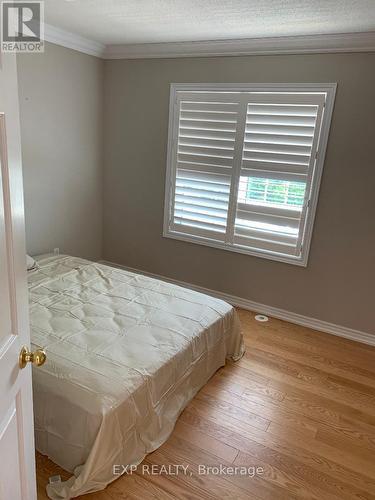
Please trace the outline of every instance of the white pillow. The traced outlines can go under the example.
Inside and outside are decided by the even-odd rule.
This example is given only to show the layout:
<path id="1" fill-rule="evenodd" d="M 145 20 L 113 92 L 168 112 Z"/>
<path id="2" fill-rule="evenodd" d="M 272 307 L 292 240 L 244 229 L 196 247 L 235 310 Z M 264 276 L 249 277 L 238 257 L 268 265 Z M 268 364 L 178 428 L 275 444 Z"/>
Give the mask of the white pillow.
<path id="1" fill-rule="evenodd" d="M 27 255 L 26 254 L 27 271 L 32 270 L 36 268 L 37 266 L 36 262 L 31 256 Z"/>

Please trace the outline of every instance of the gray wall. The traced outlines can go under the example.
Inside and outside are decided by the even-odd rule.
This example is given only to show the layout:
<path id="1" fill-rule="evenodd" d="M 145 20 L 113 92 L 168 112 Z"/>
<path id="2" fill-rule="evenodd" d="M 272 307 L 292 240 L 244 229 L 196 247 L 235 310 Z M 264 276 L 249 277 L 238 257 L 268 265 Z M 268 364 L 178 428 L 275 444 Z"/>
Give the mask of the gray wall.
<path id="1" fill-rule="evenodd" d="M 137 60 L 114 60 L 105 62 L 105 179 L 104 202 L 104 259 L 232 294 L 262 303 L 371 333 L 375 331 L 374 310 L 375 261 L 374 257 L 375 183 L 375 54 L 343 54 Z M 170 82 L 338 82 L 337 94 L 308 266 L 303 268 L 162 237 L 167 138 L 169 86 Z"/>
<path id="2" fill-rule="evenodd" d="M 47 44 L 45 54 L 27 54 L 18 56 L 18 66 L 25 205 L 27 251 L 32 255 L 48 252 L 58 246 L 62 252 L 95 259 L 101 257 L 102 243 L 102 220 L 103 132 L 102 127 L 103 105 L 103 60 L 52 44 Z"/>

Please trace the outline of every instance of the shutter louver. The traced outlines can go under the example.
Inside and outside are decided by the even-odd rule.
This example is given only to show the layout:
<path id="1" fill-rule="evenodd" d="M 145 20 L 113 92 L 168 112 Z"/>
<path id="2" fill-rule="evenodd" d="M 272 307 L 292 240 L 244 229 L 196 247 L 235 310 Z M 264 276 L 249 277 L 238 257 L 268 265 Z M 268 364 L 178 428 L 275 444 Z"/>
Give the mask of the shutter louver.
<path id="1" fill-rule="evenodd" d="M 298 104 L 298 96 L 285 95 L 285 103 L 282 102 L 283 97 L 278 93 L 274 103 L 271 95 L 267 95 L 263 102 L 258 96 L 255 103 L 250 96 L 247 107 L 245 132 L 237 200 L 237 208 L 234 231 L 234 244 L 245 245 L 285 254 L 298 255 L 301 250 L 300 246 L 303 217 L 306 207 L 305 193 L 309 174 L 314 164 L 313 147 L 319 108 L 319 104 Z"/>
<path id="2" fill-rule="evenodd" d="M 282 261 L 306 265 L 318 192 L 334 99 L 335 84 L 304 84 L 224 85 L 172 84 L 166 193 L 166 209 L 164 219 L 164 235 L 169 237 Z"/>
<path id="3" fill-rule="evenodd" d="M 232 174 L 235 136 L 237 123 L 238 103 L 207 101 L 187 101 L 181 100 L 180 105 L 178 135 L 176 176 L 173 220 L 173 224 L 180 231 L 220 240 L 224 240 L 227 228 L 227 221 L 229 198 Z"/>

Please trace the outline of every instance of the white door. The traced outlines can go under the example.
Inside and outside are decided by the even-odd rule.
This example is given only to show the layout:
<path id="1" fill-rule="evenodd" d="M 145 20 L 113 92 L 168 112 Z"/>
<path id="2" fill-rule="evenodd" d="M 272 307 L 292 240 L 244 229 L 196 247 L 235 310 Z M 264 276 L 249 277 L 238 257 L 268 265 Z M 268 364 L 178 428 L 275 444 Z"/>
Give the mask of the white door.
<path id="1" fill-rule="evenodd" d="M 1 162 L 0 177 L 0 500 L 36 500 L 33 417 L 30 362 L 23 370 L 19 366 L 19 354 L 22 346 L 30 346 L 25 262 L 24 217 L 21 157 L 17 80 L 16 55 L 2 53 L 0 63 L 0 158 Z"/>

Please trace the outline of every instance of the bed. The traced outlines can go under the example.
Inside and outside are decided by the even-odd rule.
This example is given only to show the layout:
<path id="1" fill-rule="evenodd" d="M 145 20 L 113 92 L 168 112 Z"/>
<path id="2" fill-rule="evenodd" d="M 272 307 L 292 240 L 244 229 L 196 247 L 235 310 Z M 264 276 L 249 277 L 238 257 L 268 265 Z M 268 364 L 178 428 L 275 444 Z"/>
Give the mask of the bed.
<path id="1" fill-rule="evenodd" d="M 38 269 L 28 272 L 32 347 L 47 350 L 46 365 L 33 370 L 36 449 L 73 474 L 69 481 L 47 484 L 47 495 L 52 499 L 64 499 L 103 489 L 118 476 L 114 474 L 114 465 L 136 465 L 168 439 L 180 413 L 197 392 L 227 359 L 236 360 L 242 356 L 244 348 L 239 323 L 235 309 L 225 302 L 188 289 L 124 270 L 66 255 L 37 257 Z"/>

